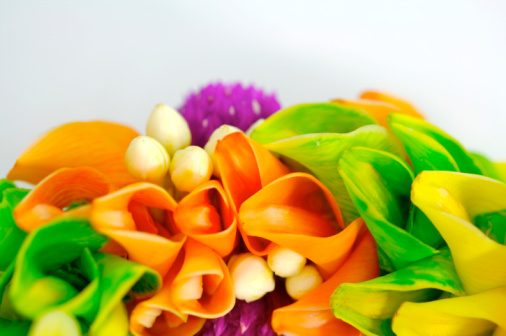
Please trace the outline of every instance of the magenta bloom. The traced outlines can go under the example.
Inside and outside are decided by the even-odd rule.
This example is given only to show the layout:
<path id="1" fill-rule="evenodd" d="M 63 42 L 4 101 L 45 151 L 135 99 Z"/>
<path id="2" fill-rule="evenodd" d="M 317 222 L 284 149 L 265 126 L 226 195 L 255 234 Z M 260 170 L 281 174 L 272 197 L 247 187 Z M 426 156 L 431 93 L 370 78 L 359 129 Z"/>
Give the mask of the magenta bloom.
<path id="1" fill-rule="evenodd" d="M 196 335 L 201 336 L 274 336 L 276 335 L 269 325 L 269 318 L 267 314 L 267 305 L 264 298 L 253 302 L 247 303 L 245 301 L 237 300 L 233 309 L 226 315 L 220 318 L 207 320 L 202 330 Z"/>
<path id="2" fill-rule="evenodd" d="M 231 125 L 245 131 L 256 121 L 261 118 L 266 118 L 280 109 L 280 105 L 277 100 L 274 94 L 266 94 L 262 91 L 252 86 L 245 88 L 240 83 L 230 85 L 221 83 L 207 85 L 197 93 L 192 93 L 187 97 L 183 106 L 179 108 L 180 113 L 185 117 L 189 125 L 192 135 L 192 145 L 197 145 L 203 147 L 214 130 L 224 124 Z"/>

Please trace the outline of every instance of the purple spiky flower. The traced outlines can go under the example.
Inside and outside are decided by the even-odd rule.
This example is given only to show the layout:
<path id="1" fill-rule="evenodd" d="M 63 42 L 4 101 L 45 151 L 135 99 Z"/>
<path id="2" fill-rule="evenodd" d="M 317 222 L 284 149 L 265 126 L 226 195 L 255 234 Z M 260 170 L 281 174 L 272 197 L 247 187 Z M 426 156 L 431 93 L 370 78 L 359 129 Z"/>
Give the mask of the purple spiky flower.
<path id="1" fill-rule="evenodd" d="M 197 145 L 203 147 L 214 130 L 224 124 L 231 125 L 245 131 L 256 121 L 261 118 L 266 118 L 280 109 L 280 105 L 277 100 L 274 94 L 267 94 L 251 85 L 248 87 L 243 87 L 240 83 L 230 84 L 217 83 L 207 85 L 198 92 L 189 94 L 183 106 L 179 107 L 179 112 L 184 116 L 188 123 L 192 134 L 192 145 Z"/>

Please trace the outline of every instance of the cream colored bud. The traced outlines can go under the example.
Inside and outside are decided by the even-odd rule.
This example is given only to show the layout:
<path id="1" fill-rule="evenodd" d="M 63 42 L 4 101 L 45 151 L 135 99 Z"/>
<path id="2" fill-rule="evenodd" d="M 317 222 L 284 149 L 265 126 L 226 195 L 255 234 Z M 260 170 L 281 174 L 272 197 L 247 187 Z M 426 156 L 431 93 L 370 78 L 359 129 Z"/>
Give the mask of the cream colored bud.
<path id="1" fill-rule="evenodd" d="M 148 119 L 146 129 L 146 134 L 160 142 L 170 155 L 172 157 L 177 150 L 187 147 L 191 144 L 191 133 L 187 122 L 179 112 L 168 106 L 163 104 L 159 104 L 155 106 Z"/>
<path id="2" fill-rule="evenodd" d="M 253 132 L 255 128 L 262 124 L 265 120 L 266 119 L 260 118 L 249 127 L 245 134 L 250 137 L 252 132 Z"/>
<path id="3" fill-rule="evenodd" d="M 229 261 L 228 265 L 234 288 L 236 298 L 250 302 L 260 299 L 267 293 L 273 291 L 275 287 L 274 275 L 263 258 L 254 255 L 250 253 L 243 253 L 232 257 Z"/>
<path id="4" fill-rule="evenodd" d="M 214 155 L 214 152 L 218 141 L 223 139 L 226 136 L 232 133 L 239 132 L 243 132 L 238 128 L 233 126 L 227 125 L 222 125 L 216 129 L 211 135 L 209 139 L 204 147 L 205 151 L 209 154 L 214 168 L 216 167 L 216 163 Z M 219 177 L 219 171 L 215 168 L 214 175 Z"/>
<path id="5" fill-rule="evenodd" d="M 55 310 L 44 314 L 44 315 L 32 323 L 29 334 L 29 336 L 81 336 L 81 329 L 76 319 L 63 311 Z"/>
<path id="6" fill-rule="evenodd" d="M 170 160 L 166 150 L 159 142 L 152 138 L 147 136 L 138 136 L 132 140 L 125 154 L 125 160 L 127 168 L 132 176 L 138 180 L 161 184 L 169 168 Z"/>
<path id="7" fill-rule="evenodd" d="M 314 265 L 307 265 L 302 268 L 300 273 L 294 276 L 287 278 L 285 284 L 287 293 L 294 299 L 297 300 L 299 299 L 320 285 L 323 281 L 322 277 Z"/>
<path id="8" fill-rule="evenodd" d="M 201 148 L 197 146 L 190 146 L 184 149 L 179 150 L 175 153 L 169 168 L 169 171 L 171 175 L 171 179 L 176 188 L 181 191 L 190 192 L 199 185 L 209 180 L 213 171 L 213 167 L 209 155 Z"/>
<path id="9" fill-rule="evenodd" d="M 285 247 L 277 246 L 269 252 L 267 260 L 268 264 L 271 269 L 277 276 L 284 277 L 288 277 L 293 276 L 299 274 L 302 269 L 306 263 L 306 258 L 294 251 Z"/>

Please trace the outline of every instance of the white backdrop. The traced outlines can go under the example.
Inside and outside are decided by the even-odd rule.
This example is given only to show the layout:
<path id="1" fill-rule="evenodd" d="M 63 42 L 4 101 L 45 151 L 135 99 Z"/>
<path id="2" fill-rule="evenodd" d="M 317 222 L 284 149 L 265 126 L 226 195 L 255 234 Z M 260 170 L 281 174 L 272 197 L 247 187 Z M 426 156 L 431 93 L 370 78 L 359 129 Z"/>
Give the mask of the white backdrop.
<path id="1" fill-rule="evenodd" d="M 153 106 L 161 102 L 177 107 L 189 91 L 197 89 L 211 81 L 221 80 L 254 83 L 267 90 L 276 92 L 283 106 L 304 102 L 326 101 L 335 97 L 353 98 L 366 89 L 379 89 L 398 94 L 410 100 L 435 124 L 454 136 L 470 149 L 484 153 L 494 159 L 506 161 L 506 111 L 504 103 L 506 70 L 506 2 L 502 0 L 418 1 L 229 1 L 138 1 L 113 0 L 103 1 L 0 0 L 0 176 L 5 176 L 17 157 L 37 136 L 50 128 L 69 121 L 101 119 L 125 123 L 143 132 L 146 119 Z"/>

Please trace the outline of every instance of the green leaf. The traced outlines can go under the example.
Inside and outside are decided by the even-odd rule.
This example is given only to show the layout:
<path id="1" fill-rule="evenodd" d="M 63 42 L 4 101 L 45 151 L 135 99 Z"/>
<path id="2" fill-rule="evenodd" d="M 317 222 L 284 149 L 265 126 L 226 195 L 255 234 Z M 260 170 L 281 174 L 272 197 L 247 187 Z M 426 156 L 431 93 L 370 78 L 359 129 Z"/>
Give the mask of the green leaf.
<path id="1" fill-rule="evenodd" d="M 78 290 L 67 282 L 57 277 L 48 275 L 49 271 L 57 269 L 81 257 L 86 247 L 91 251 L 95 251 L 103 247 L 107 242 L 107 238 L 99 234 L 92 229 L 87 219 L 81 218 L 60 218 L 31 232 L 22 244 L 17 260 L 9 294 L 14 306 L 19 313 L 26 318 L 33 319 L 45 312 L 69 301 L 78 295 Z"/>
<path id="2" fill-rule="evenodd" d="M 331 297 L 331 308 L 336 317 L 355 327 L 366 335 L 394 335 L 391 329 L 391 322 L 395 313 L 402 303 L 407 301 L 416 302 L 424 302 L 433 300 L 439 297 L 442 292 L 449 293 L 453 295 L 465 295 L 464 291 L 454 268 L 451 255 L 448 249 L 444 249 L 440 253 L 414 263 L 393 273 L 361 283 L 344 283 L 337 288 Z"/>
<path id="3" fill-rule="evenodd" d="M 435 249 L 425 244 L 404 230 L 405 225 L 408 220 L 410 203 L 409 198 L 412 182 L 414 177 L 410 167 L 396 156 L 385 152 L 365 148 L 355 147 L 344 152 L 339 160 L 338 169 L 352 200 L 376 241 L 378 249 L 381 268 L 389 272 L 400 269 L 414 262 L 428 257 L 437 253 Z"/>
<path id="4" fill-rule="evenodd" d="M 303 104 L 290 107 L 282 110 L 273 115 L 268 118 L 252 132 L 251 138 L 262 144 L 267 144 L 298 135 L 314 133 L 348 133 L 366 125 L 377 124 L 377 121 L 369 114 L 363 110 L 335 103 L 317 103 L 315 104 Z"/>
<path id="5" fill-rule="evenodd" d="M 267 149 L 301 163 L 329 188 L 338 203 L 344 219 L 347 224 L 359 217 L 358 212 L 352 202 L 337 168 L 338 159 L 345 150 L 351 147 L 358 146 L 367 147 L 386 151 L 398 155 L 402 155 L 403 151 L 396 139 L 387 132 L 385 128 L 377 125 L 368 125 L 351 132 L 343 134 L 326 133 L 318 134 L 309 134 L 297 136 L 282 140 L 266 145 Z"/>
<path id="6" fill-rule="evenodd" d="M 19 336 L 28 335 L 28 334 L 30 327 L 31 322 L 29 321 L 8 320 L 1 318 L 0 319 L 0 330 L 2 335 L 6 335 Z"/>
<path id="7" fill-rule="evenodd" d="M 388 123 L 393 132 L 397 135 L 404 145 L 417 174 L 424 170 L 436 170 L 457 171 L 476 174 L 481 174 L 480 170 L 475 164 L 469 153 L 464 149 L 462 145 L 446 133 L 424 120 L 401 114 L 392 114 L 387 117 Z"/>
<path id="8" fill-rule="evenodd" d="M 499 171 L 497 166 L 485 156 L 478 153 L 470 153 L 471 156 L 476 165 L 480 170 L 483 174 L 485 176 L 504 182 L 506 182 L 501 175 Z"/>
<path id="9" fill-rule="evenodd" d="M 20 189 L 18 188 L 11 182 L 2 178 L 0 181 L 0 271 L 4 271 L 11 263 L 15 258 L 22 243 L 26 236 L 26 233 L 17 226 L 13 217 L 13 209 L 30 190 Z"/>

